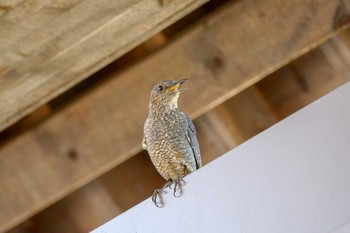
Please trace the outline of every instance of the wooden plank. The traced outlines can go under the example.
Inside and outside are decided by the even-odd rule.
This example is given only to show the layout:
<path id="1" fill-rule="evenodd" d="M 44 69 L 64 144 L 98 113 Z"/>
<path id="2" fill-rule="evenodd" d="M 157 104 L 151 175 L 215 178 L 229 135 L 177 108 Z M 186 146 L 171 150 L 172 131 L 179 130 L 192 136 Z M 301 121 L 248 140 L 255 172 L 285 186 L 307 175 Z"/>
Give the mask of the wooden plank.
<path id="1" fill-rule="evenodd" d="M 38 214 L 29 220 L 6 233 L 29 232 L 44 233 L 48 232 L 53 233 L 69 233 L 73 232 L 78 233 L 85 233 L 90 231 L 113 217 L 122 211 L 120 209 L 116 204 L 110 194 L 105 188 L 102 182 L 98 180 L 95 180 L 62 200 L 44 211 Z"/>
<path id="2" fill-rule="evenodd" d="M 265 79 L 259 83 L 257 85 L 265 97 L 270 103 L 273 110 L 280 120 L 289 115 L 322 96 L 350 80 L 350 30 L 348 30 L 333 38 L 314 50 L 273 74 L 269 78 Z"/>
<path id="3" fill-rule="evenodd" d="M 47 103 L 34 111 L 30 114 L 22 119 L 18 122 L 0 133 L 0 146 L 10 140 L 22 133 L 35 126 L 39 124 L 49 117 L 53 114 L 53 111 L 51 107 Z"/>
<path id="4" fill-rule="evenodd" d="M 121 0 L 117 1 L 105 0 L 94 0 L 54 1 L 42 0 L 33 2 L 24 1 L 11 4 L 2 3 L 0 9 L 8 9 L 7 13 L 0 15 L 0 102 L 3 106 L 0 110 L 0 131 L 10 125 L 59 94 L 122 55 L 154 34 L 201 5 L 208 0 L 195 0 L 175 1 L 162 7 L 158 1 L 140 0 Z"/>
<path id="5" fill-rule="evenodd" d="M 228 117 L 225 113 L 220 107 L 218 107 L 212 110 L 201 116 L 194 121 L 196 127 L 198 140 L 200 141 L 200 146 L 203 164 L 206 164 L 211 161 L 215 159 L 229 150 L 233 148 L 239 144 L 235 134 L 234 127 L 232 127 Z"/>
<path id="6" fill-rule="evenodd" d="M 237 136 L 237 140 L 240 144 L 245 141 L 266 129 L 274 124 L 278 122 L 278 120 L 274 113 L 271 109 L 268 102 L 265 99 L 257 87 L 254 85 L 243 92 L 225 102 L 222 107 L 228 116 L 232 125 L 235 125 L 235 131 Z M 265 78 L 268 79 L 269 77 Z"/>
<path id="7" fill-rule="evenodd" d="M 159 80 L 171 79 L 185 76 L 191 78 L 190 91 L 182 95 L 180 106 L 193 117 L 199 116 L 256 82 L 291 60 L 318 45 L 338 31 L 348 26 L 348 22 L 342 26 L 334 27 L 334 18 L 342 5 L 340 1 L 316 0 L 297 0 L 289 3 L 287 9 L 284 2 L 251 0 L 228 4 L 190 30 L 169 46 L 113 79 L 100 86 L 83 98 L 75 102 L 41 125 L 3 146 L 0 152 L 0 187 L 0 232 L 8 229 L 53 203 L 129 158 L 141 150 L 142 129 L 148 110 L 148 98 L 151 87 Z"/>

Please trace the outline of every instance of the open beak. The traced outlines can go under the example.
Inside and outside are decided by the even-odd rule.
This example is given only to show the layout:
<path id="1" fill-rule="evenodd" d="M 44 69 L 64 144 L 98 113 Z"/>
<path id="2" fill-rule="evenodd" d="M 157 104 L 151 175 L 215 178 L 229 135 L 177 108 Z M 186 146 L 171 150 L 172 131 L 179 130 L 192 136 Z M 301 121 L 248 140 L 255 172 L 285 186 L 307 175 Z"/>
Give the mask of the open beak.
<path id="1" fill-rule="evenodd" d="M 179 89 L 179 87 L 185 82 L 189 80 L 187 79 L 183 79 L 176 82 L 176 83 L 167 89 L 167 92 L 172 92 L 176 91 L 177 92 L 185 91 L 187 89 Z"/>

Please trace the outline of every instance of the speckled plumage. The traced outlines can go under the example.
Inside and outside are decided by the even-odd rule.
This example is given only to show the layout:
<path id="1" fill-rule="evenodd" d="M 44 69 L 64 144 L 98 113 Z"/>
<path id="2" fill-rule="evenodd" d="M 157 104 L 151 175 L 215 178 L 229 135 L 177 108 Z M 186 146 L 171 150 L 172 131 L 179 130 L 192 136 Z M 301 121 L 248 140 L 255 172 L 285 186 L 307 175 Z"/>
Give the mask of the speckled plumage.
<path id="1" fill-rule="evenodd" d="M 200 168 L 202 165 L 199 147 L 194 126 L 192 122 L 186 114 L 179 110 L 177 103 L 180 93 L 185 89 L 178 89 L 185 80 L 178 81 L 164 81 L 159 83 L 152 89 L 149 106 L 149 114 L 144 126 L 144 138 L 142 144 L 143 148 L 147 150 L 154 165 L 157 170 L 163 178 L 170 182 L 180 180 L 186 175 Z"/>

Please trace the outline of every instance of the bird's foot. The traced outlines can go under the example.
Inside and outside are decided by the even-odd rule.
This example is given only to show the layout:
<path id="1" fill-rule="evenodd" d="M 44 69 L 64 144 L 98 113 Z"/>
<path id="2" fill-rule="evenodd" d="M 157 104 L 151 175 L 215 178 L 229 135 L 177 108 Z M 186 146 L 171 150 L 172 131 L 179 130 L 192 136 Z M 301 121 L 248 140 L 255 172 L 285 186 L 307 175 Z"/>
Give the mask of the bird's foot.
<path id="1" fill-rule="evenodd" d="M 162 194 L 165 192 L 161 189 L 155 189 L 152 195 L 152 202 L 159 208 L 163 207 L 164 205 L 163 200 L 161 194 Z M 159 199 L 159 202 L 156 200 Z"/>
<path id="2" fill-rule="evenodd" d="M 174 182 L 172 179 L 169 179 L 165 185 L 161 188 L 162 192 L 163 193 L 167 193 L 163 190 L 169 187 L 171 189 L 172 189 L 171 186 Z"/>
<path id="3" fill-rule="evenodd" d="M 171 180 L 168 180 L 166 184 L 160 188 L 159 189 L 155 189 L 152 196 L 152 200 L 155 205 L 160 208 L 164 206 L 163 200 L 162 199 L 162 195 L 160 194 L 164 194 L 167 192 L 163 190 L 167 188 L 167 187 L 171 188 L 171 186 L 174 181 L 170 179 Z M 157 202 L 157 199 L 159 199 L 159 202 Z"/>
<path id="4" fill-rule="evenodd" d="M 173 193 L 174 197 L 179 198 L 177 197 L 181 197 L 183 193 L 182 188 L 182 187 L 186 182 L 182 179 L 184 178 L 180 178 L 178 179 L 177 179 L 173 181 L 172 182 L 169 186 L 170 189 L 171 187 L 171 185 L 174 184 L 174 189 Z M 177 191 L 177 189 L 179 186 L 179 195 L 176 195 Z"/>
<path id="5" fill-rule="evenodd" d="M 177 198 L 182 196 L 182 187 L 186 182 L 182 179 L 184 178 L 178 178 L 180 179 L 172 180 L 173 179 L 168 180 L 166 184 L 161 188 L 157 189 L 155 189 L 152 195 L 152 201 L 156 206 L 160 208 L 164 206 L 163 200 L 162 198 L 162 194 L 164 194 L 167 192 L 163 190 L 169 187 L 169 189 L 172 189 L 172 185 L 174 184 L 173 195 Z"/>

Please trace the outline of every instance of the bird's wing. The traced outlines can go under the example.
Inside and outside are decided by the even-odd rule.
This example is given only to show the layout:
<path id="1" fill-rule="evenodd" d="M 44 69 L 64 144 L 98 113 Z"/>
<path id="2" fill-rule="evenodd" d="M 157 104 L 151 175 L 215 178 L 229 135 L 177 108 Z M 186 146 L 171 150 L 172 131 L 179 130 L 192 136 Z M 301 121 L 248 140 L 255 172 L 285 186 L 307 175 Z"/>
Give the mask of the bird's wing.
<path id="1" fill-rule="evenodd" d="M 142 141 L 142 148 L 145 150 L 149 149 L 148 148 L 146 134 L 147 136 L 146 132 L 146 129 L 150 126 L 148 125 L 149 123 L 149 118 L 147 118 L 144 125 L 144 135 Z"/>
<path id="2" fill-rule="evenodd" d="M 189 142 L 191 146 L 194 156 L 196 164 L 196 169 L 202 167 L 202 164 L 200 152 L 199 145 L 196 135 L 196 131 L 193 123 L 189 117 L 184 113 L 183 114 L 184 116 L 188 125 L 186 135 L 187 135 L 187 139 Z"/>
<path id="3" fill-rule="evenodd" d="M 145 136 L 144 135 L 142 142 L 142 148 L 146 150 L 147 150 L 147 140 Z"/>

